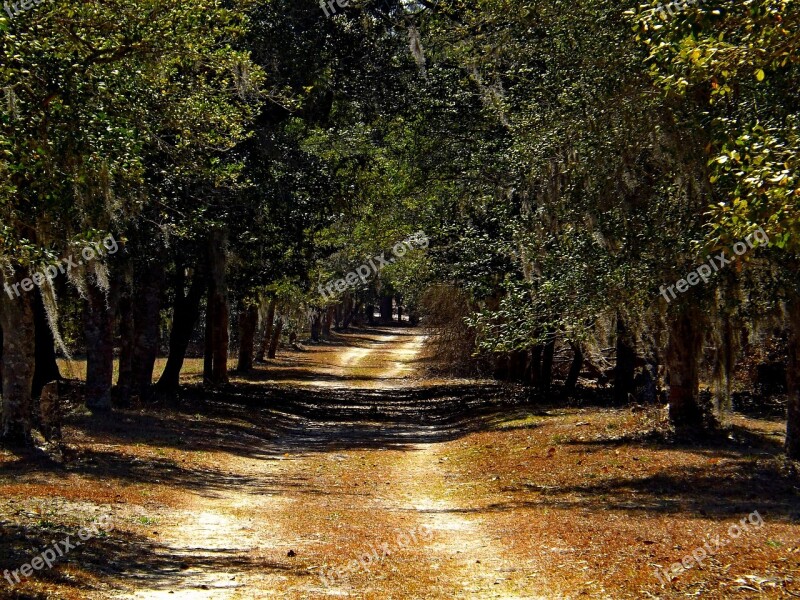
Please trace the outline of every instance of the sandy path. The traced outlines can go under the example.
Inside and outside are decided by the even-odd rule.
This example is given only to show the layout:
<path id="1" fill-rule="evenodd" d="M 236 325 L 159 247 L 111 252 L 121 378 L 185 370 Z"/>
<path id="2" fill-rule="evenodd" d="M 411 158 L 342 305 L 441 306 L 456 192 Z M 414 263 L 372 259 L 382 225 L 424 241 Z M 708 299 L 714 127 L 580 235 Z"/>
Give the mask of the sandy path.
<path id="1" fill-rule="evenodd" d="M 459 504 L 458 490 L 449 489 L 445 458 L 440 455 L 440 443 L 412 443 L 401 451 L 378 448 L 288 453 L 281 459 L 257 459 L 226 455 L 224 469 L 246 479 L 247 484 L 228 487 L 210 493 L 188 491 L 187 508 L 162 517 L 159 527 L 159 552 L 180 566 L 146 574 L 131 574 L 131 590 L 115 597 L 140 600 L 169 598 L 218 599 L 224 600 L 278 597 L 305 598 L 347 597 L 352 598 L 545 598 L 531 591 L 535 583 L 531 571 L 512 563 L 503 556 L 502 541 L 488 536 L 479 516 L 472 515 Z M 416 368 L 413 364 L 423 344 L 422 335 L 374 335 L 374 343 L 330 355 L 331 369 L 348 380 L 345 388 L 396 389 L 407 385 Z M 426 533 L 402 546 L 392 539 L 391 552 L 368 570 L 360 569 L 326 584 L 319 576 L 323 567 L 346 570 L 359 550 L 380 548 L 394 526 L 396 531 Z M 262 492 L 288 480 L 302 483 L 278 494 Z M 309 384 L 327 388 L 343 384 L 310 380 Z M 325 437 L 327 428 L 316 422 L 317 433 Z M 331 428 L 332 443 L 344 430 Z M 410 586 L 412 578 L 424 591 Z"/>
<path id="2" fill-rule="evenodd" d="M 470 515 L 470 510 L 457 499 L 465 493 L 447 484 L 447 457 L 441 455 L 441 443 L 416 444 L 414 451 L 406 453 L 405 460 L 398 463 L 395 477 L 402 494 L 393 500 L 403 509 L 416 511 L 421 521 L 437 534 L 427 550 L 433 554 L 432 567 L 448 574 L 440 593 L 442 597 L 520 599 L 537 600 L 546 598 L 535 591 L 534 570 L 514 563 L 504 555 L 502 540 L 488 534 L 482 518 Z"/>
<path id="3" fill-rule="evenodd" d="M 411 335 L 404 332 L 400 334 L 372 334 L 366 338 L 372 342 L 365 347 L 352 347 L 326 356 L 326 366 L 321 371 L 328 376 L 333 376 L 335 380 L 319 379 L 289 381 L 290 385 L 301 386 L 323 387 L 334 389 L 396 389 L 414 384 L 410 379 L 415 373 L 414 361 L 417 357 L 424 343 L 424 335 Z"/>
<path id="4" fill-rule="evenodd" d="M 159 544 L 156 553 L 162 556 L 168 566 L 158 571 L 145 574 L 131 573 L 131 583 L 136 589 L 115 597 L 130 599 L 229 599 L 263 597 L 261 593 L 255 596 L 246 570 L 237 568 L 237 564 L 246 565 L 252 555 L 274 549 L 274 541 L 286 536 L 276 521 L 269 530 L 261 524 L 256 529 L 254 515 L 279 510 L 287 501 L 272 495 L 258 494 L 255 490 L 268 482 L 265 475 L 275 468 L 268 462 L 231 457 L 224 467 L 247 477 L 253 489 L 238 489 L 234 486 L 211 495 L 191 492 L 187 500 L 188 508 L 160 515 L 158 524 L 152 526 L 158 530 L 157 540 Z"/>

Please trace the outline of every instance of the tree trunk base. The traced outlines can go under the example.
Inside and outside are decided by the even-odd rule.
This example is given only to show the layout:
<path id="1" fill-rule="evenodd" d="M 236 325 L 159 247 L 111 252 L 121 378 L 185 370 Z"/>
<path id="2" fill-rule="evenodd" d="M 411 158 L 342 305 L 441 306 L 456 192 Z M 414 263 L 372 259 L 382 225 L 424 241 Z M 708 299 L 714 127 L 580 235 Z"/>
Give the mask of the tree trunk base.
<path id="1" fill-rule="evenodd" d="M 33 447 L 33 441 L 31 431 L 18 422 L 8 424 L 0 437 L 0 446 L 9 449 L 28 449 Z"/>
<path id="2" fill-rule="evenodd" d="M 787 373 L 788 403 L 786 435 L 786 452 L 788 457 L 800 461 L 800 298 L 795 298 L 789 308 L 791 329 L 791 337 L 789 349 L 789 367 Z"/>

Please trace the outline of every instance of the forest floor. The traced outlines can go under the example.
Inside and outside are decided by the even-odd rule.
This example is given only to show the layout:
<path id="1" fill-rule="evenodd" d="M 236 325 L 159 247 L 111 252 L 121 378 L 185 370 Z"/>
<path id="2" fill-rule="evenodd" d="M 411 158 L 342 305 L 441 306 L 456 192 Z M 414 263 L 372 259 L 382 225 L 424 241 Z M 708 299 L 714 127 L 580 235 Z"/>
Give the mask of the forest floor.
<path id="1" fill-rule="evenodd" d="M 15 570 L 69 535 L 75 548 L 13 586 L 0 577 L 0 598 L 151 599 L 361 598 L 365 599 L 748 598 L 800 598 L 800 479 L 795 466 L 780 457 L 783 422 L 734 414 L 719 435 L 689 445 L 659 435 L 663 410 L 524 404 L 518 390 L 485 381 L 438 380 L 421 377 L 423 338 L 418 330 L 397 327 L 336 335 L 332 342 L 292 352 L 212 392 L 193 384 L 176 404 L 119 410 L 105 417 L 74 410 L 65 421 L 63 458 L 40 451 L 22 455 L 0 452 L 0 569 Z M 77 544 L 78 529 L 106 516 L 114 529 Z M 671 581 L 656 573 L 693 554 L 698 558 Z"/>

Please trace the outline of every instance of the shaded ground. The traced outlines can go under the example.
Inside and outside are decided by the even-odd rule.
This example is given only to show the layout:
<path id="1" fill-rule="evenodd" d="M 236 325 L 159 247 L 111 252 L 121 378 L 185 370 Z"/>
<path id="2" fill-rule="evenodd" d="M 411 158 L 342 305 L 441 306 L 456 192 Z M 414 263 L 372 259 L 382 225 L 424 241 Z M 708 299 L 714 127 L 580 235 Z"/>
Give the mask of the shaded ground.
<path id="1" fill-rule="evenodd" d="M 781 422 L 733 416 L 729 437 L 683 447 L 645 435 L 664 420 L 659 411 L 525 407 L 518 391 L 484 382 L 426 380 L 418 376 L 422 339 L 416 330 L 395 328 L 337 336 L 334 342 L 291 354 L 213 393 L 192 387 L 176 406 L 123 411 L 105 419 L 73 414 L 66 430 L 65 465 L 41 457 L 0 454 L 0 569 L 17 569 L 48 545 L 109 514 L 116 529 L 69 552 L 50 571 L 41 571 L 14 588 L 0 578 L 0 597 L 19 598 L 443 598 L 703 598 L 800 597 L 800 481 L 793 466 L 780 459 Z M 720 549 L 668 583 L 654 575 L 719 536 Z M 756 511 L 763 525 L 750 525 L 736 540 L 728 535 L 729 526 Z"/>

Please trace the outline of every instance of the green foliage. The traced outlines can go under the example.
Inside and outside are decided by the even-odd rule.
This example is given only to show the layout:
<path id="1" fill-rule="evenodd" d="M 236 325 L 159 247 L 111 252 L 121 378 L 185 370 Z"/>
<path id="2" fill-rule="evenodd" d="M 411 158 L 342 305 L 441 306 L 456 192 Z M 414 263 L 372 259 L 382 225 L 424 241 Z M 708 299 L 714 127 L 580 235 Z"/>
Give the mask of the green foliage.
<path id="1" fill-rule="evenodd" d="M 799 248 L 798 203 L 800 192 L 797 181 L 798 125 L 800 110 L 796 93 L 800 60 L 797 26 L 800 16 L 798 4 L 792 0 L 765 0 L 761 2 L 705 2 L 665 22 L 645 11 L 637 20 L 638 37 L 650 50 L 651 73 L 667 94 L 677 94 L 685 97 L 704 113 L 713 134 L 710 147 L 712 153 L 710 181 L 714 186 L 718 201 L 709 209 L 711 243 L 741 239 L 755 228 L 763 227 L 777 248 L 796 254 Z"/>
<path id="2" fill-rule="evenodd" d="M 2 189 L 2 222 L 11 232 L 0 251 L 5 261 L 27 262 L 32 257 L 12 240 L 28 239 L 39 248 L 63 247 L 67 239 L 89 228 L 107 229 L 127 227 L 152 201 L 170 202 L 181 181 L 202 176 L 217 184 L 229 177 L 230 169 L 213 156 L 232 148 L 244 135 L 244 127 L 255 99 L 261 72 L 250 64 L 247 54 L 233 49 L 230 42 L 243 33 L 246 22 L 237 12 L 215 1 L 199 0 L 170 2 L 48 2 L 13 19 L 0 39 L 0 88 L 5 96 L 0 116 L 0 146 L 3 150 L 3 167 L 11 173 L 10 187 Z"/>

